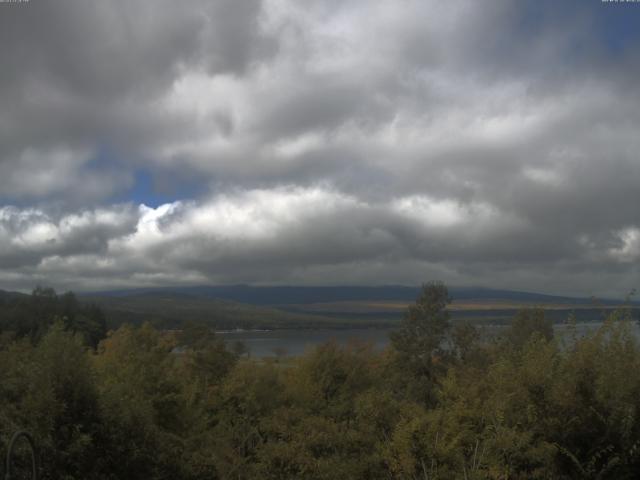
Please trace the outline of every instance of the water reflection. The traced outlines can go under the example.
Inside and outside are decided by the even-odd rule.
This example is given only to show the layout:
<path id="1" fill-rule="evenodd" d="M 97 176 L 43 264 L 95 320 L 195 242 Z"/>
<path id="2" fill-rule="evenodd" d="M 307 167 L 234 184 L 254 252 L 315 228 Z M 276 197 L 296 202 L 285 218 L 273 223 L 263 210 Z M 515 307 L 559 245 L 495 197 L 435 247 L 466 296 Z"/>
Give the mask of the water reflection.
<path id="1" fill-rule="evenodd" d="M 342 346 L 354 341 L 371 343 L 375 349 L 381 350 L 389 344 L 389 334 L 393 329 L 386 328 L 382 329 L 372 328 L 370 329 L 343 329 L 275 330 L 237 331 L 217 332 L 230 344 L 240 340 L 248 349 L 252 357 L 283 356 L 295 356 L 302 355 L 311 348 L 329 341 L 335 341 Z M 575 325 L 575 337 L 580 338 L 600 327 L 603 323 L 597 322 L 579 323 Z M 509 327 L 496 325 L 488 325 L 480 328 L 485 338 L 500 336 Z M 554 326 L 556 336 L 561 338 L 573 336 L 573 328 L 565 324 L 558 324 Z M 632 327 L 636 335 L 640 338 L 640 328 L 636 322 Z"/>

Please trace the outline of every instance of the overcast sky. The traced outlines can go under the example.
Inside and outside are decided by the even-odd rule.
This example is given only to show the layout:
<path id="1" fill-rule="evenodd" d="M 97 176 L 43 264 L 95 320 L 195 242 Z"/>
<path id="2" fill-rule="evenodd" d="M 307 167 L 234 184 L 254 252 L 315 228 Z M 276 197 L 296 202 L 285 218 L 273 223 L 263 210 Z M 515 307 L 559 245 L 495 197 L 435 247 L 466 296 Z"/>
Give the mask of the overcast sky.
<path id="1" fill-rule="evenodd" d="M 25 3 L 0 3 L 0 289 L 31 289 L 37 284 L 80 290 L 132 286 L 195 284 L 416 284 L 437 278 L 454 285 L 476 285 L 569 294 L 623 296 L 640 282 L 640 3 L 604 3 L 599 0 L 562 1 L 288 0 L 100 0 L 31 0 Z"/>

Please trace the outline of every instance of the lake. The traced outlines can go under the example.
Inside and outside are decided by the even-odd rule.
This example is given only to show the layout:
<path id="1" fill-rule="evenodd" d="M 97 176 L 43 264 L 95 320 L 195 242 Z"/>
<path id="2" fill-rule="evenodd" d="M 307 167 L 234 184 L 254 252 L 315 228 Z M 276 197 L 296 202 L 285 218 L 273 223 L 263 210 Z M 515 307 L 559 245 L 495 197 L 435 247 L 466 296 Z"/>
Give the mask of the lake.
<path id="1" fill-rule="evenodd" d="M 230 344 L 236 341 L 242 341 L 249 350 L 252 357 L 263 357 L 274 356 L 278 351 L 281 355 L 292 356 L 298 356 L 315 347 L 329 341 L 335 341 L 341 345 L 345 345 L 352 341 L 367 342 L 371 343 L 376 349 L 381 350 L 389 344 L 389 333 L 394 329 L 386 328 L 361 328 L 359 329 L 315 329 L 228 331 L 216 333 Z M 590 323 L 580 323 L 576 325 L 577 335 L 582 336 L 598 328 L 601 324 L 599 321 Z M 508 327 L 495 325 L 480 327 L 485 335 L 492 336 L 498 335 Z M 565 336 L 568 331 L 567 325 L 559 324 L 554 326 L 557 336 Z M 633 327 L 637 336 L 640 337 L 640 328 L 636 322 Z"/>
<path id="2" fill-rule="evenodd" d="M 345 345 L 351 341 L 370 342 L 378 349 L 383 349 L 389 342 L 388 336 L 392 329 L 316 329 L 240 331 L 218 332 L 217 334 L 229 343 L 241 340 L 249 350 L 252 357 L 258 357 L 273 356 L 278 349 L 287 356 L 296 356 L 301 355 L 311 348 L 330 341 L 335 341 L 341 345 Z"/>

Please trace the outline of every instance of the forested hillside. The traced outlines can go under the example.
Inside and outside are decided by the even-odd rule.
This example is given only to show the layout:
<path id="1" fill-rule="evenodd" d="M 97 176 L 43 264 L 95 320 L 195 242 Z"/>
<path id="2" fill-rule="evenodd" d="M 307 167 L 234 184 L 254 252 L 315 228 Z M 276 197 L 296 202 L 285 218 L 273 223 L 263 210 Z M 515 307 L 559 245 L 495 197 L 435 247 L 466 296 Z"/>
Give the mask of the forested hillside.
<path id="1" fill-rule="evenodd" d="M 24 428 L 33 433 L 40 451 L 42 479 L 125 479 L 497 479 L 613 479 L 636 478 L 640 467 L 640 345 L 630 331 L 630 320 L 624 311 L 616 312 L 594 333 L 562 342 L 553 337 L 553 328 L 540 309 L 520 312 L 502 338 L 483 340 L 472 325 L 450 326 L 448 290 L 439 283 L 426 286 L 413 306 L 409 306 L 388 350 L 376 353 L 368 344 L 353 344 L 343 349 L 330 342 L 297 359 L 246 359 L 241 349 L 228 348 L 206 327 L 190 324 L 182 332 L 164 333 L 149 326 L 123 326 L 112 332 L 94 348 L 94 337 L 83 329 L 88 311 L 83 307 L 73 313 L 71 297 L 38 291 L 35 298 L 57 313 L 30 330 L 10 331 L 5 320 L 0 351 L 0 448 L 5 449 L 10 432 Z M 23 298 L 10 311 L 18 312 Z"/>
<path id="2" fill-rule="evenodd" d="M 363 286 L 329 287 L 257 286 L 238 285 L 226 286 L 171 287 L 106 291 L 81 294 L 80 299 L 99 305 L 105 312 L 112 327 L 126 322 L 138 324 L 148 321 L 160 328 L 179 328 L 184 321 L 204 322 L 216 329 L 273 329 L 391 327 L 397 326 L 407 305 L 414 301 L 420 290 L 418 287 L 396 286 L 367 287 Z M 536 293 L 482 288 L 456 287 L 449 290 L 455 301 L 450 307 L 453 321 L 468 321 L 477 324 L 508 324 L 519 309 L 535 306 L 544 307 L 547 316 L 557 323 L 563 323 L 570 314 L 574 314 L 578 322 L 601 321 L 604 315 L 624 303 L 633 307 L 638 315 L 640 304 L 630 301 L 555 296 Z"/>
<path id="3" fill-rule="evenodd" d="M 379 286 L 264 286 L 238 285 L 141 288 L 110 290 L 84 293 L 84 296 L 93 298 L 100 297 L 122 298 L 143 296 L 160 297 L 165 296 L 220 299 L 255 305 L 267 305 L 308 304 L 350 301 L 372 301 L 376 300 L 412 302 L 420 292 L 420 287 L 395 285 Z M 455 300 L 507 300 L 531 303 L 541 303 L 545 304 L 556 303 L 580 305 L 592 305 L 594 301 L 590 298 L 571 297 L 510 290 L 475 287 L 449 287 L 450 293 Z M 619 301 L 610 299 L 599 299 L 597 303 L 610 304 L 619 304 Z"/>
<path id="4" fill-rule="evenodd" d="M 206 324 L 216 330 L 238 329 L 331 328 L 382 326 L 396 325 L 400 316 L 399 312 L 388 313 L 380 318 L 356 318 L 347 314 L 325 315 L 319 313 L 289 311 L 266 306 L 245 304 L 233 301 L 187 295 L 168 292 L 148 292 L 123 296 L 82 296 L 82 300 L 98 305 L 106 314 L 110 327 L 116 327 L 124 323 L 139 324 L 149 322 L 161 329 L 179 329 L 186 322 L 198 322 Z"/>
<path id="5" fill-rule="evenodd" d="M 77 333 L 87 345 L 94 347 L 107 335 L 107 320 L 102 310 L 92 302 L 80 302 L 74 293 L 69 292 L 59 295 L 51 288 L 38 287 L 29 295 L 0 291 L 0 336 L 4 342 L 14 339 L 29 338 L 32 342 L 36 342 L 43 336 L 54 323 L 59 322 L 68 332 Z"/>

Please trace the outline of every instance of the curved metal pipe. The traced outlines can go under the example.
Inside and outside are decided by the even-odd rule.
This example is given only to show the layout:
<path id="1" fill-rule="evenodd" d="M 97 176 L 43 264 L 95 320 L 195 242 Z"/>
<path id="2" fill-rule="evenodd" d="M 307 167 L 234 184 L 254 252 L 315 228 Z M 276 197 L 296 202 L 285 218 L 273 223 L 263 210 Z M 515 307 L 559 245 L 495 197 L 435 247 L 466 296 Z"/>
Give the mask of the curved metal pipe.
<path id="1" fill-rule="evenodd" d="M 13 451 L 16 443 L 20 437 L 24 437 L 26 439 L 31 451 L 32 479 L 37 480 L 38 478 L 38 465 L 35 444 L 32 436 L 27 431 L 17 431 L 12 437 L 8 446 L 5 465 L 5 475 L 4 480 L 11 480 L 11 471 Z"/>

